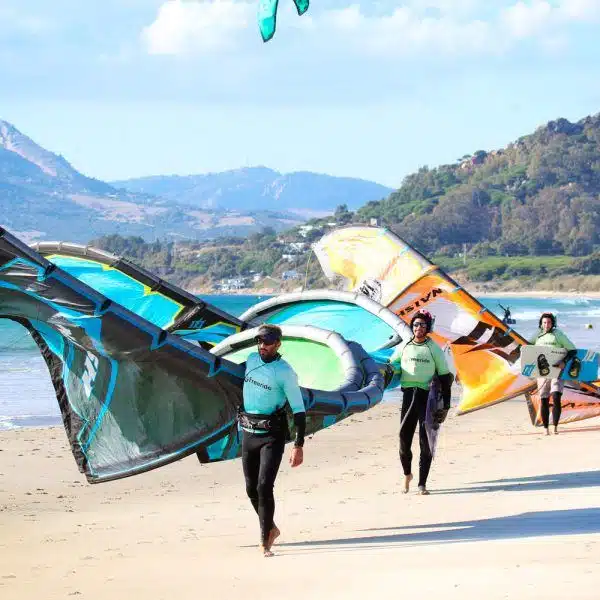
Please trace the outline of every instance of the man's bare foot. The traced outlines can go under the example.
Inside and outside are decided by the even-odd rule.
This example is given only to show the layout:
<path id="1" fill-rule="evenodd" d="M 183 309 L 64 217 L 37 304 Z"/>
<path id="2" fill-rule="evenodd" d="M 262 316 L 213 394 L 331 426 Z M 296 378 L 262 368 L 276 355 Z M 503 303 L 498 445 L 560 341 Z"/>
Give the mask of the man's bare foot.
<path id="1" fill-rule="evenodd" d="M 430 493 L 426 488 L 426 486 L 418 486 L 418 494 L 421 495 L 429 495 Z"/>
<path id="2" fill-rule="evenodd" d="M 404 482 L 403 493 L 408 493 L 410 485 L 410 483 L 413 478 L 413 474 L 409 474 L 404 476 Z"/>
<path id="3" fill-rule="evenodd" d="M 273 545 L 275 541 L 280 535 L 280 531 L 276 525 L 273 525 L 272 529 L 270 531 L 269 536 L 267 542 L 267 546 L 269 550 L 270 550 Z"/>
<path id="4" fill-rule="evenodd" d="M 273 525 L 270 531 L 266 541 L 260 544 L 260 548 L 263 553 L 264 557 L 270 557 L 275 556 L 271 550 L 271 549 L 275 541 L 280 534 L 280 531 L 276 525 Z"/>
<path id="5" fill-rule="evenodd" d="M 557 435 L 558 435 L 559 431 L 558 433 L 558 429 L 556 425 L 554 428 L 554 434 Z"/>
<path id="6" fill-rule="evenodd" d="M 547 436 L 551 434 L 550 433 L 549 428 L 545 428 L 545 433 Z"/>

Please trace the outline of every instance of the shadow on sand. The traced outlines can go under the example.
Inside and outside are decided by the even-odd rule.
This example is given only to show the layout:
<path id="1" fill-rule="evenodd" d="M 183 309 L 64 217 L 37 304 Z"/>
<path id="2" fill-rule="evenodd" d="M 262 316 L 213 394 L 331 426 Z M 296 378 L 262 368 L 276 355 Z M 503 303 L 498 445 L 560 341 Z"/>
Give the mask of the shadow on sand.
<path id="1" fill-rule="evenodd" d="M 295 548 L 318 546 L 337 550 L 355 548 L 381 548 L 396 545 L 435 544 L 531 538 L 536 537 L 581 534 L 600 533 L 600 508 L 531 512 L 515 515 L 478 520 L 436 523 L 419 526 L 403 526 L 362 530 L 374 532 L 396 531 L 410 528 L 411 532 L 320 540 L 279 544 L 278 547 Z"/>
<path id="2" fill-rule="evenodd" d="M 463 487 L 431 490 L 433 494 L 464 494 L 506 491 L 529 491 L 553 489 L 582 488 L 600 486 L 600 470 L 589 471 L 542 475 L 517 478 L 509 478 L 487 481 L 480 481 L 467 484 Z"/>
<path id="3" fill-rule="evenodd" d="M 570 434 L 575 433 L 596 432 L 600 431 L 600 425 L 583 426 L 575 427 L 571 426 L 571 424 L 565 426 L 561 423 L 559 430 L 560 435 Z M 545 438 L 541 425 L 536 425 L 535 428 L 524 432 L 513 432 L 502 434 L 508 437 L 517 436 L 526 436 L 530 437 L 533 436 Z"/>

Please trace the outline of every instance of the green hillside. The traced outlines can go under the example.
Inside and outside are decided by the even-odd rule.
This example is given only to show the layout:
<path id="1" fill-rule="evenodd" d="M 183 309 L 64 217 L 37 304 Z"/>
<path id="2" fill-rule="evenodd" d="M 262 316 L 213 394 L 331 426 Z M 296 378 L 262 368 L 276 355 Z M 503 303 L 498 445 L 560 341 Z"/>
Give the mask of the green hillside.
<path id="1" fill-rule="evenodd" d="M 487 152 L 482 150 L 458 159 L 456 163 L 431 169 L 426 167 L 406 177 L 400 188 L 383 201 L 371 202 L 359 209 L 353 217 L 354 221 L 365 222 L 374 217 L 425 253 L 455 254 L 467 244 L 470 255 L 537 255 L 564 254 L 582 256 L 594 252 L 600 244 L 600 114 L 574 123 L 560 118 L 502 149 Z"/>
<path id="2" fill-rule="evenodd" d="M 272 276 L 289 286 L 318 286 L 324 284 L 317 262 L 310 254 L 310 245 L 333 227 L 357 223 L 370 223 L 372 218 L 392 230 L 461 281 L 488 289 L 522 290 L 527 289 L 600 291 L 600 114 L 574 123 L 560 118 L 502 149 L 465 155 L 452 164 L 430 169 L 426 167 L 406 177 L 400 188 L 382 201 L 370 202 L 354 212 L 340 204 L 331 218 L 310 220 L 301 228 L 295 228 L 277 236 L 272 229 L 253 234 L 245 240 L 230 238 L 203 244 L 182 243 L 160 247 L 115 237 L 98 241 L 105 249 L 128 256 L 178 283 L 192 287 L 208 287 L 242 277 L 245 287 L 260 287 L 259 274 Z M 297 279 L 285 280 L 284 273 L 296 272 Z"/>

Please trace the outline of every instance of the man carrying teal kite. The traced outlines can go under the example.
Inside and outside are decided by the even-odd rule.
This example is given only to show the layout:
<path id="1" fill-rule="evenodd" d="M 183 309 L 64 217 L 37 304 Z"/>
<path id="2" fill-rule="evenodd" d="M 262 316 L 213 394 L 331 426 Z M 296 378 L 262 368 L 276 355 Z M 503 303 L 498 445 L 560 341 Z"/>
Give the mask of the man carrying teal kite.
<path id="1" fill-rule="evenodd" d="M 270 40 L 274 35 L 276 28 L 276 18 L 279 0 L 259 0 L 258 21 L 261 34 L 263 41 L 266 42 Z M 293 0 L 299 16 L 303 15 L 309 9 L 309 0 Z"/>

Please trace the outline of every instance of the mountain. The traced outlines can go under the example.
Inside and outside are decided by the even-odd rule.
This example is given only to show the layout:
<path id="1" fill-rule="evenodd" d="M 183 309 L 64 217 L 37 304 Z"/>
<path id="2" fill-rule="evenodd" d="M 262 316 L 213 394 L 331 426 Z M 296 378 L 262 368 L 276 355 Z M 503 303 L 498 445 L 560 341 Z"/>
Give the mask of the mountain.
<path id="1" fill-rule="evenodd" d="M 455 256 L 467 249 L 471 255 L 487 256 L 568 254 L 574 256 L 583 256 L 600 251 L 600 113 L 573 123 L 563 118 L 552 121 L 503 148 L 489 151 L 480 150 L 463 156 L 454 163 L 431 169 L 426 167 L 406 177 L 399 189 L 382 201 L 368 203 L 357 211 L 353 219 L 362 222 L 374 217 L 427 254 L 438 253 Z"/>
<path id="2" fill-rule="evenodd" d="M 8 122 L 0 120 L 0 208 L 3 226 L 27 240 L 42 239 L 65 239 L 84 242 L 98 233 L 109 233 L 117 228 L 124 232 L 142 234 L 147 228 L 144 222 L 148 214 L 158 209 L 152 205 L 154 199 L 117 190 L 105 182 L 82 175 L 61 156 L 44 149 Z"/>
<path id="3" fill-rule="evenodd" d="M 171 238 L 203 239 L 227 236 L 244 236 L 268 227 L 279 231 L 301 224 L 309 214 L 332 212 L 338 204 L 346 203 L 356 207 L 361 201 L 356 198 L 378 199 L 390 191 L 385 187 L 363 181 L 304 173 L 282 176 L 266 168 L 245 169 L 208 176 L 184 177 L 155 177 L 136 180 L 137 184 L 122 182 L 111 184 L 81 174 L 63 157 L 41 147 L 11 124 L 0 119 L 0 224 L 26 241 L 45 240 L 66 240 L 85 243 L 94 238 L 112 234 L 141 236 L 146 239 Z M 203 200 L 198 200 L 197 189 L 205 189 Z"/>
<path id="4" fill-rule="evenodd" d="M 203 175 L 175 176 L 153 176 L 112 182 L 113 186 L 137 193 L 144 193 L 160 196 L 174 202 L 204 209 L 256 210 L 259 206 L 263 209 L 321 214 L 334 211 L 337 206 L 344 204 L 354 210 L 369 201 L 386 198 L 393 190 L 377 183 L 355 178 L 337 177 L 309 172 L 297 172 L 283 174 L 265 167 L 251 167 Z"/>
<path id="5" fill-rule="evenodd" d="M 180 205 L 173 201 L 147 194 L 118 189 L 105 182 L 85 176 L 72 167 L 66 159 L 41 147 L 10 123 L 0 120 L 0 224 L 27 241 L 42 240 L 65 240 L 83 242 L 106 234 L 138 235 L 148 239 L 181 237 L 199 239 L 230 235 L 244 235 L 268 227 L 280 230 L 301 223 L 304 219 L 296 215 L 258 209 L 254 211 L 212 210 Z"/>
<path id="6" fill-rule="evenodd" d="M 60 190 L 66 193 L 80 193 L 107 194 L 114 193 L 115 189 L 107 183 L 84 176 L 74 169 L 63 157 L 42 148 L 8 122 L 0 120 L 0 173 L 7 182 L 14 178 L 16 184 L 21 180 L 28 188 L 42 190 L 51 182 L 53 187 L 56 191 Z"/>

